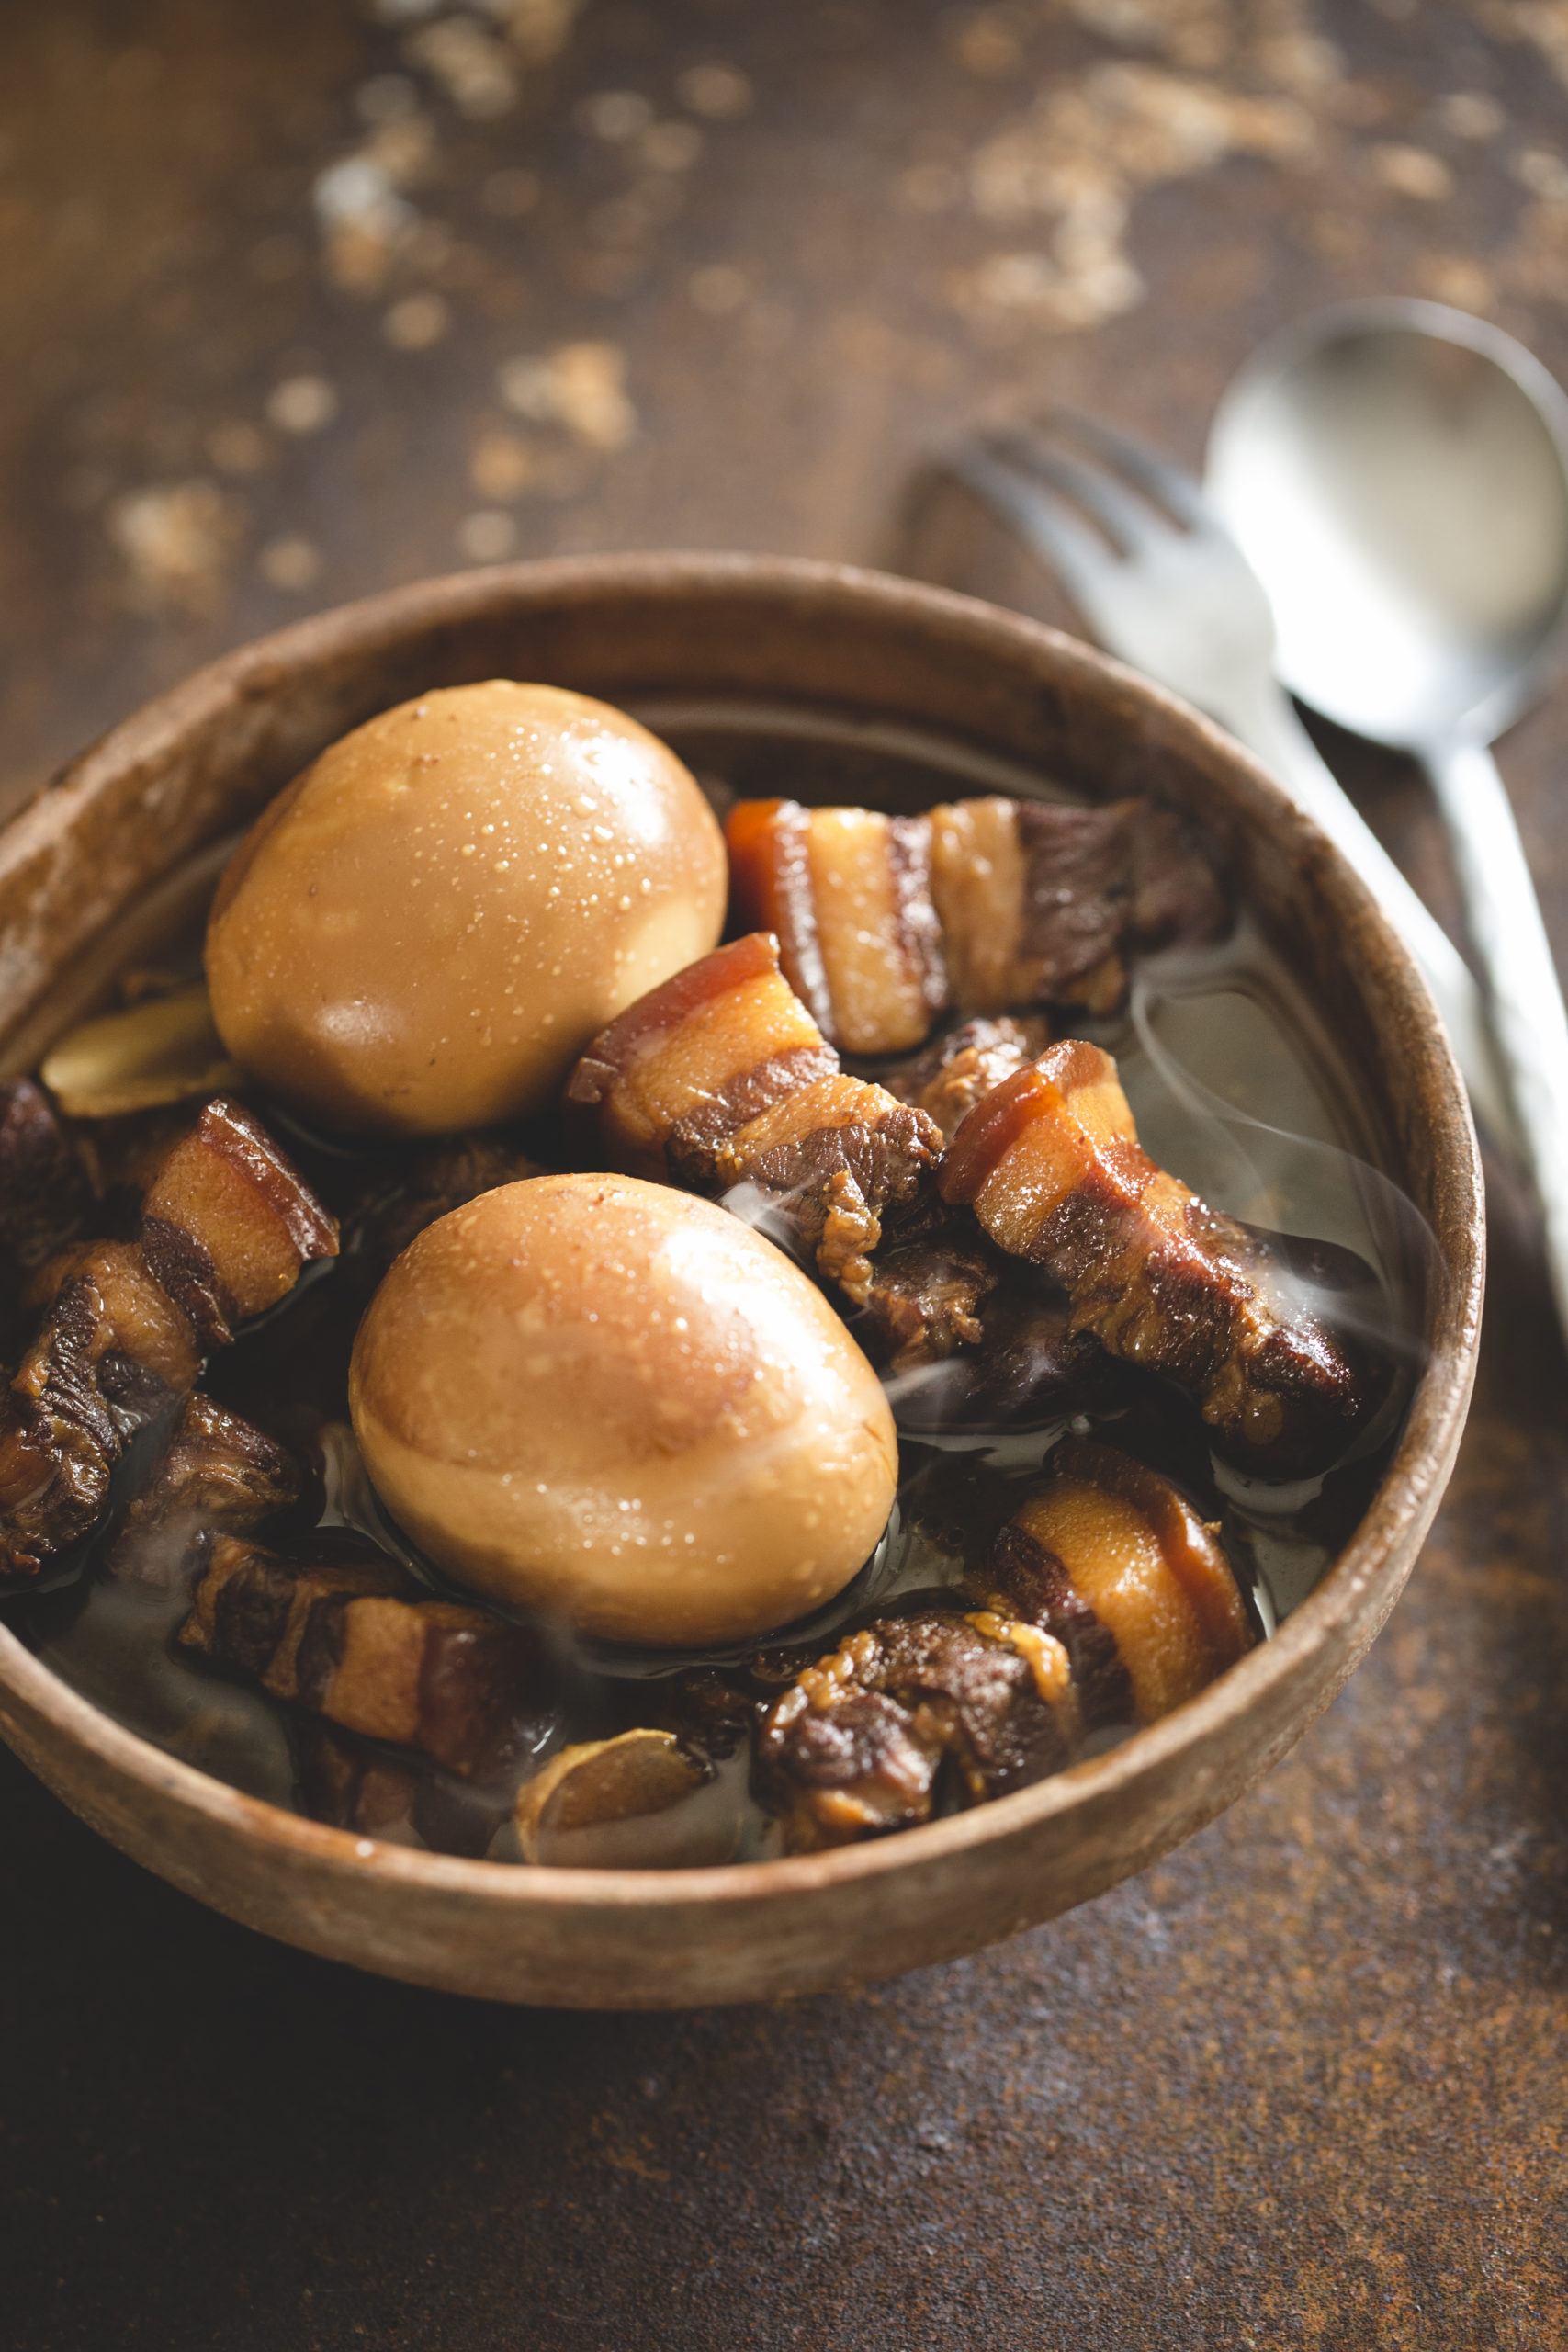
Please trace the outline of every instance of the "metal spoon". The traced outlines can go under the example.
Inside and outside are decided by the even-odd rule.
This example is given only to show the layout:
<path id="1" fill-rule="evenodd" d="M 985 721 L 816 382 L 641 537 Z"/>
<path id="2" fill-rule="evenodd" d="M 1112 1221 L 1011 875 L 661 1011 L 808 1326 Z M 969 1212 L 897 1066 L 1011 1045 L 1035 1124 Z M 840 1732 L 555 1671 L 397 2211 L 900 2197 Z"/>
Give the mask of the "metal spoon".
<path id="1" fill-rule="evenodd" d="M 1552 1289 L 1568 1330 L 1568 1018 L 1511 807 L 1487 745 L 1528 706 L 1562 652 L 1568 611 L 1568 398 L 1530 353 L 1490 325 L 1428 301 L 1393 300 L 1349 303 L 1288 330 L 1261 349 L 1224 396 L 1210 439 L 1207 492 L 1268 590 L 1276 619 L 1278 673 L 1294 694 L 1344 727 L 1415 754 L 1427 769 L 1450 836 L 1496 1036 L 1544 1220 Z"/>

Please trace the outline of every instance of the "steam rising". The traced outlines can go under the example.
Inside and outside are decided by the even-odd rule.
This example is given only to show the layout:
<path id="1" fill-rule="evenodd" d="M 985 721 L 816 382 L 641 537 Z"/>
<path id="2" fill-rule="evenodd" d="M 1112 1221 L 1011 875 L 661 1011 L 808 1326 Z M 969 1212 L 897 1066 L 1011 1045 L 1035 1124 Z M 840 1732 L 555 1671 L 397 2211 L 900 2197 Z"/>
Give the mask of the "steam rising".
<path id="1" fill-rule="evenodd" d="M 1161 1017 L 1174 1008 L 1200 1004 L 1214 1022 L 1227 1003 L 1245 1007 L 1272 1032 L 1277 1052 L 1305 1070 L 1269 1000 L 1276 976 L 1267 970 L 1261 944 L 1244 929 L 1238 939 L 1219 951 L 1175 951 L 1146 963 L 1134 980 L 1129 1014 L 1137 1043 L 1180 1121 L 1179 1146 L 1168 1163 L 1210 1205 L 1269 1234 L 1324 1245 L 1319 1250 L 1281 1250 L 1278 1294 L 1293 1313 L 1317 1316 L 1404 1366 L 1418 1366 L 1425 1357 L 1419 1329 L 1423 1297 L 1442 1274 L 1435 1237 L 1413 1201 L 1375 1167 L 1340 1144 L 1270 1124 L 1216 1093 L 1172 1050 Z"/>

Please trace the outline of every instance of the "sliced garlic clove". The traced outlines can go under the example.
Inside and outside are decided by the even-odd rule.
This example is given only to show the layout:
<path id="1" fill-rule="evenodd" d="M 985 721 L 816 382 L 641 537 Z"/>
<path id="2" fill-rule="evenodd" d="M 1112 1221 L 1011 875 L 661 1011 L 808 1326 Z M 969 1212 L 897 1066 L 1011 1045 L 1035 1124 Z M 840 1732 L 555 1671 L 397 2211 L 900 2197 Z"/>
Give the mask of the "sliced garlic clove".
<path id="1" fill-rule="evenodd" d="M 517 1792 L 514 1815 L 524 1854 L 530 1862 L 597 1867 L 678 1866 L 683 1857 L 665 1850 L 669 1839 L 649 1834 L 650 1821 L 694 1792 L 708 1776 L 703 1765 L 685 1753 L 669 1732 L 633 1729 L 611 1739 L 567 1747 Z"/>
<path id="2" fill-rule="evenodd" d="M 234 1086 L 240 1077 L 214 1027 L 205 984 L 198 983 L 84 1023 L 62 1037 L 42 1063 L 40 1076 L 63 1113 L 73 1117 L 112 1117 L 157 1107 Z"/>

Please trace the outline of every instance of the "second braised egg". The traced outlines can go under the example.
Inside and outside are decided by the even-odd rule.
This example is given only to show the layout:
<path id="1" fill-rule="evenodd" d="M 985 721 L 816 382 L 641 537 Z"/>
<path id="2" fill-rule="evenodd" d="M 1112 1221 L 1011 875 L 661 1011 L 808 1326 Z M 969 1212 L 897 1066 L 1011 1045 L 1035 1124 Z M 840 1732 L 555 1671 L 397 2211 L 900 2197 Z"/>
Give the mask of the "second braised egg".
<path id="1" fill-rule="evenodd" d="M 819 1291 L 781 1250 L 716 1206 L 635 1178 L 570 1174 L 536 1178 L 494 1190 L 427 1227 L 395 1263 L 368 1308 L 354 1348 L 350 1406 L 366 1466 L 387 1508 L 436 1563 L 479 1592 L 554 1613 L 591 1634 L 652 1645 L 718 1643 L 764 1633 L 812 1610 L 843 1588 L 877 1544 L 895 1499 L 897 1441 L 878 1378 Z"/>

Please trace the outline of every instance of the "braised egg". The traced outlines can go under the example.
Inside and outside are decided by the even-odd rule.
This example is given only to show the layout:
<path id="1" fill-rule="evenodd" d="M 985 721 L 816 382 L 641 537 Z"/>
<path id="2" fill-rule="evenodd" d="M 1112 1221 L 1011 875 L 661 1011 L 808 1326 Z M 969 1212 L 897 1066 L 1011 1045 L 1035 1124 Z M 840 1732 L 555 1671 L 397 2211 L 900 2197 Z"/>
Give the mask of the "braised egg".
<path id="1" fill-rule="evenodd" d="M 588 1634 L 654 1645 L 716 1644 L 764 1633 L 817 1608 L 851 1580 L 879 1541 L 894 1500 L 897 1452 L 893 1419 L 875 1374 L 818 1290 L 779 1249 L 718 1207 L 636 1178 L 573 1174 L 534 1178 L 491 1191 L 426 1228 L 394 1264 L 367 1309 L 354 1349 L 349 1403 L 365 1465 L 386 1508 L 438 1566 L 479 1593 L 555 1614 Z"/>
<path id="2" fill-rule="evenodd" d="M 376 717 L 333 745 L 265 809 L 227 868 L 209 919 L 205 956 L 214 1019 L 226 1050 L 246 1073 L 306 1120 L 338 1133 L 435 1133 L 519 1117 L 546 1104 L 590 1038 L 624 1007 L 716 944 L 724 916 L 728 874 L 721 831 L 692 775 L 660 741 L 619 710 L 559 687 L 495 681 L 433 691 Z"/>

